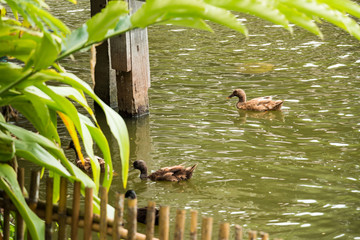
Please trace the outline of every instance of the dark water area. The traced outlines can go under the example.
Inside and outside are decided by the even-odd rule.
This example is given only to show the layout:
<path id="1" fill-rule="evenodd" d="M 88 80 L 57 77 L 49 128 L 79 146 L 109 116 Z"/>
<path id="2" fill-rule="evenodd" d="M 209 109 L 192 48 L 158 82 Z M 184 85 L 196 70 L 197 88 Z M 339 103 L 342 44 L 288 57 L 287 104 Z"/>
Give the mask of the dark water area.
<path id="1" fill-rule="evenodd" d="M 197 162 L 198 166 L 191 181 L 178 183 L 144 182 L 139 179 L 139 171 L 129 172 L 128 188 L 137 191 L 139 205 L 146 205 L 149 199 L 160 205 L 170 205 L 173 211 L 177 208 L 198 210 L 201 215 L 214 217 L 215 226 L 222 221 L 243 225 L 246 230 L 253 229 L 268 232 L 272 238 L 295 239 L 360 239 L 359 223 L 360 219 L 359 151 L 360 141 L 360 45 L 359 41 L 333 26 L 325 23 L 321 24 L 324 40 L 295 27 L 294 35 L 277 26 L 247 15 L 238 16 L 250 30 L 249 39 L 234 31 L 214 25 L 215 33 L 211 33 L 174 26 L 155 26 L 148 29 L 149 37 L 151 74 L 150 103 L 150 115 L 136 119 L 127 119 L 131 142 L 131 163 L 140 158 L 146 161 L 150 170 L 182 163 L 188 166 Z M 235 107 L 236 99 L 225 99 L 237 87 L 245 90 L 249 99 L 269 95 L 285 101 L 281 112 L 258 113 L 238 111 Z M 90 17 L 89 2 L 81 2 L 77 5 L 51 2 L 54 14 L 60 17 L 73 29 Z M 89 69 L 89 52 L 76 54 L 75 61 L 67 60 L 63 66 L 91 84 Z M 115 176 L 110 193 L 110 202 L 114 200 L 111 195 L 122 188 L 121 176 Z M 115 171 L 120 172 L 119 156 L 115 153 L 113 157 Z M 69 139 L 63 128 L 64 143 Z M 70 151 L 68 157 L 73 157 Z"/>

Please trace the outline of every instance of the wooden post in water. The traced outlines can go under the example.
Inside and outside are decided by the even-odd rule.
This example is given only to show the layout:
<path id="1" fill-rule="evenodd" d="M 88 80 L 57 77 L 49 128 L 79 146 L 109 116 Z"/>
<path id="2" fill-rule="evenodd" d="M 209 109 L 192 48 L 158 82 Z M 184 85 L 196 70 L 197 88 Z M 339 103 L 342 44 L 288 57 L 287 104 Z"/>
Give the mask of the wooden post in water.
<path id="1" fill-rule="evenodd" d="M 94 71 L 95 78 L 95 82 L 94 91 L 105 103 L 111 106 L 112 105 L 110 92 L 111 90 L 112 84 L 115 85 L 115 79 L 114 74 L 111 69 L 110 52 L 110 41 L 105 39 L 100 45 L 96 46 L 96 63 Z M 107 0 L 90 0 L 91 10 L 91 16 L 93 16 L 101 11 L 107 4 Z"/>
<path id="2" fill-rule="evenodd" d="M 116 70 L 117 93 L 118 99 L 118 105 L 119 113 L 124 116 L 140 116 L 148 113 L 149 104 L 148 101 L 148 89 L 150 86 L 150 78 L 149 55 L 148 46 L 147 29 L 135 29 L 121 36 L 115 37 L 111 40 L 111 50 L 112 68 Z M 128 0 L 130 12 L 133 13 L 142 6 L 143 2 L 135 0 Z"/>
<path id="3" fill-rule="evenodd" d="M 169 238 L 169 220 L 170 210 L 169 206 L 162 206 L 161 205 L 159 215 L 160 213 L 159 220 L 159 240 L 168 240 Z"/>

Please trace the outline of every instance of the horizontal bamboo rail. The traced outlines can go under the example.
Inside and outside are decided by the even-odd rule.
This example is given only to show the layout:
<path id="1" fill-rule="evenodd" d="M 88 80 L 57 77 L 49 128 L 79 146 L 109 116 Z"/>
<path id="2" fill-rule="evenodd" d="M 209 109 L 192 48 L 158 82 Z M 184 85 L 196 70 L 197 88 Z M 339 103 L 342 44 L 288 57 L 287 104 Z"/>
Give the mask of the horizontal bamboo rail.
<path id="1" fill-rule="evenodd" d="M 39 173 L 34 171 L 31 176 L 31 183 L 29 197 L 26 201 L 33 211 L 41 218 L 45 220 L 45 239 L 52 239 L 53 235 L 53 222 L 58 222 L 58 239 L 68 239 L 71 235 L 71 239 L 78 239 L 78 228 L 83 228 L 84 233 L 83 238 L 87 240 L 92 238 L 92 232 L 98 232 L 100 239 L 107 239 L 107 236 L 112 236 L 113 240 L 123 239 L 134 240 L 158 240 L 154 237 L 155 209 L 155 202 L 148 202 L 146 218 L 146 234 L 137 233 L 137 199 L 127 199 L 127 220 L 124 228 L 123 222 L 124 216 L 124 194 L 116 193 L 115 212 L 114 216 L 107 216 L 108 194 L 106 188 L 100 187 L 100 216 L 92 213 L 93 191 L 90 187 L 85 189 L 85 210 L 83 214 L 80 210 L 80 188 L 81 184 L 77 182 L 74 183 L 73 199 L 72 208 L 67 208 L 67 181 L 63 178 L 61 179 L 59 204 L 52 204 L 52 199 L 53 181 L 49 177 L 46 182 L 46 201 L 39 200 L 39 186 L 40 182 Z M 187 236 L 192 240 L 198 240 L 198 224 L 197 226 L 198 215 L 197 211 L 190 211 L 190 231 L 188 235 L 185 233 L 186 211 L 179 208 L 176 212 L 174 234 L 174 240 L 183 240 Z M 4 192 L 0 190 L 0 212 L 3 207 L 4 218 L 3 233 L 0 239 L 10 239 L 9 230 L 10 212 L 16 210 L 14 206 Z M 159 240 L 168 240 L 169 236 L 170 209 L 169 206 L 161 206 L 159 213 Z M 213 234 L 213 219 L 210 217 L 203 217 L 201 227 L 200 234 L 200 240 L 207 240 L 214 239 Z M 230 224 L 225 222 L 220 224 L 217 238 L 220 240 L 228 240 L 230 237 Z M 17 230 L 16 233 L 16 239 L 24 239 L 24 223 L 20 216 L 17 212 L 16 219 Z M 243 240 L 243 230 L 241 226 L 235 224 L 234 231 L 234 240 Z M 18 174 L 18 178 L 21 188 L 23 188 L 23 169 L 19 169 Z M 247 240 L 257 239 L 257 231 L 249 231 Z M 270 236 L 266 233 L 260 232 L 261 239 L 268 240 Z M 67 236 L 67 226 L 71 226 L 70 236 Z"/>

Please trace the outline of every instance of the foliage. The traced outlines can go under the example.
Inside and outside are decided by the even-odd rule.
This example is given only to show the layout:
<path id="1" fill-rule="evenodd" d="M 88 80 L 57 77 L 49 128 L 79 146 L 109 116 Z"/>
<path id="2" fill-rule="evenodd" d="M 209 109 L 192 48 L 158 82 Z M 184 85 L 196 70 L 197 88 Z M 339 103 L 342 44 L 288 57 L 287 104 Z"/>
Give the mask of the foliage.
<path id="1" fill-rule="evenodd" d="M 149 0 L 136 12 L 129 17 L 127 4 L 122 1 L 110 1 L 104 9 L 77 29 L 72 31 L 62 22 L 47 11 L 48 7 L 44 0 L 0 0 L 0 56 L 6 56 L 10 61 L 0 64 L 0 106 L 10 105 L 21 113 L 34 127 L 39 132 L 37 134 L 5 122 L 4 118 L 0 113 L 0 185 L 8 194 L 25 220 L 34 239 L 43 238 L 43 222 L 29 211 L 17 186 L 15 174 L 6 163 L 17 157 L 21 157 L 48 170 L 54 178 L 55 186 L 59 186 L 59 176 L 65 177 L 72 181 L 77 180 L 82 181 L 82 187 L 94 187 L 98 189 L 100 182 L 100 167 L 94 156 L 93 141 L 97 144 L 102 152 L 109 171 L 101 184 L 109 188 L 112 180 L 112 162 L 109 145 L 84 95 L 90 96 L 103 110 L 109 126 L 119 145 L 122 165 L 122 176 L 124 185 L 126 189 L 129 155 L 129 141 L 126 126 L 122 118 L 96 96 L 90 86 L 73 74 L 69 73 L 60 65 L 59 61 L 82 49 L 86 49 L 96 43 L 138 27 L 142 28 L 154 24 L 172 24 L 212 31 L 206 20 L 212 21 L 248 35 L 248 30 L 230 10 L 254 15 L 282 26 L 293 33 L 291 22 L 317 35 L 322 38 L 322 34 L 316 23 L 323 19 L 343 29 L 360 40 L 360 27 L 351 16 L 360 17 L 360 6 L 349 0 L 221 0 Z M 74 141 L 77 152 L 83 161 L 78 134 L 82 140 L 85 152 L 92 159 L 93 179 L 91 179 L 66 158 L 61 147 L 60 137 L 57 130 L 58 118 L 62 121 Z M 81 106 L 87 112 L 87 116 L 78 112 L 76 106 Z M 6 9 L 2 4 L 6 4 L 7 9 L 11 9 L 12 14 L 6 14 Z M 54 188 L 55 201 L 58 197 L 59 190 Z"/>

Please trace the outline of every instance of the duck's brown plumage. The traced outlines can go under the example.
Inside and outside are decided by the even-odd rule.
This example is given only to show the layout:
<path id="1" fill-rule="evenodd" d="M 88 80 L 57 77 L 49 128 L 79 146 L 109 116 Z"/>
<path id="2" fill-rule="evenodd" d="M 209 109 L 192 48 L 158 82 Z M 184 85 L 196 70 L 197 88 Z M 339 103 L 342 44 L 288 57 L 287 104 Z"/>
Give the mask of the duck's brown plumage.
<path id="1" fill-rule="evenodd" d="M 140 176 L 141 179 L 147 179 L 147 178 L 153 181 L 172 181 L 176 182 L 189 179 L 191 178 L 195 169 L 197 165 L 198 164 L 196 164 L 191 167 L 187 167 L 187 168 L 181 165 L 174 166 L 170 167 L 164 167 L 149 175 L 147 175 L 147 168 L 146 163 L 142 160 L 138 160 L 133 163 L 134 168 L 140 170 L 141 173 Z"/>
<path id="2" fill-rule="evenodd" d="M 74 149 L 76 157 L 76 166 L 82 170 L 90 174 L 92 174 L 91 161 L 89 157 L 84 158 L 84 165 L 81 160 L 80 160 L 74 145 L 73 141 L 71 141 L 67 149 Z M 101 172 L 104 173 L 105 171 L 105 160 L 97 156 L 95 156 L 97 159 L 99 163 Z"/>
<path id="3" fill-rule="evenodd" d="M 144 223 L 142 224 L 146 224 L 147 208 L 148 207 L 140 207 L 142 208 L 137 208 L 137 222 Z M 125 198 L 134 199 L 138 198 L 137 197 L 135 191 L 131 190 L 128 190 L 125 194 Z M 155 218 L 154 225 L 159 225 L 159 209 L 157 208 L 155 208 Z"/>
<path id="4" fill-rule="evenodd" d="M 280 110 L 282 106 L 283 102 L 282 100 L 272 100 L 271 96 L 255 98 L 248 101 L 246 101 L 246 95 L 244 90 L 240 89 L 235 89 L 232 94 L 228 97 L 228 99 L 233 97 L 235 96 L 239 98 L 239 100 L 235 106 L 239 109 L 248 110 L 261 111 Z"/>

